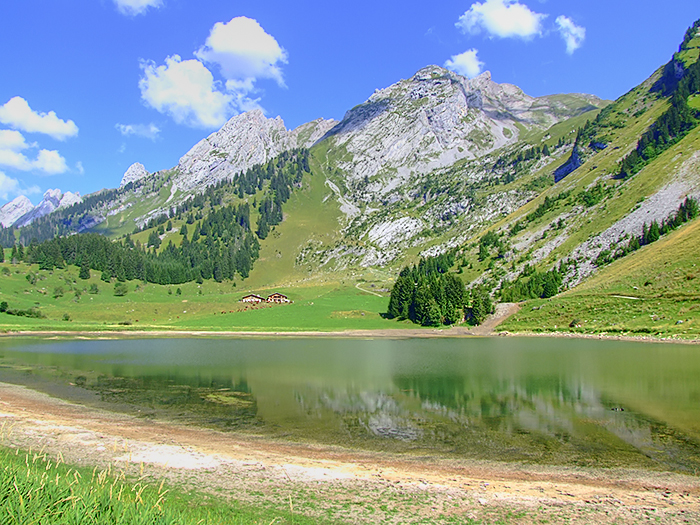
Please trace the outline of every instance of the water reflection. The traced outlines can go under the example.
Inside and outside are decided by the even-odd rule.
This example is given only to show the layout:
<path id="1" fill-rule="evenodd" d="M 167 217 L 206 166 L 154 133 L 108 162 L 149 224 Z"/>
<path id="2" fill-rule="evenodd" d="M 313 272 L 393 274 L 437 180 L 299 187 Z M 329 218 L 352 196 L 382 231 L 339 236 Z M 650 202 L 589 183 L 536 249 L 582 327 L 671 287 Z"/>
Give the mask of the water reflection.
<path id="1" fill-rule="evenodd" d="M 224 429 L 260 433 L 296 440 L 312 440 L 385 450 L 528 462 L 607 466 L 634 466 L 696 472 L 700 466 L 700 353 L 696 347 L 589 341 L 567 341 L 542 339 L 396 340 L 367 341 L 326 339 L 242 340 L 182 340 L 159 340 L 45 342 L 13 340 L 0 340 L 0 380 L 19 382 L 57 394 L 141 415 Z"/>

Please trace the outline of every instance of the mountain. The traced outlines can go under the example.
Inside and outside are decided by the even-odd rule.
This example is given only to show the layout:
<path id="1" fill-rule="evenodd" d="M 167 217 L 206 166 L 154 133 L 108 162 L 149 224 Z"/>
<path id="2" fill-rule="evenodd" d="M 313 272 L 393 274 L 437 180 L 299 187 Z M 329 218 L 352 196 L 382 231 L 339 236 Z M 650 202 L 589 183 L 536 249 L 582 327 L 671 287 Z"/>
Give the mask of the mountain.
<path id="1" fill-rule="evenodd" d="M 700 97 L 697 84 L 698 27 L 693 27 L 670 62 L 653 73 L 650 78 L 612 103 L 584 93 L 531 97 L 514 85 L 495 83 L 488 72 L 471 80 L 434 65 L 373 94 L 338 121 L 320 119 L 288 131 L 281 118 L 266 118 L 259 110 L 240 114 L 194 146 L 173 169 L 150 173 L 138 163 L 129 168 L 119 188 L 86 196 L 78 205 L 60 208 L 19 230 L 23 243 L 89 230 L 148 246 L 175 254 L 183 244 L 182 227 L 197 231 L 197 242 L 230 254 L 242 248 L 224 243 L 244 238 L 252 266 L 244 271 L 257 284 L 298 283 L 329 278 L 349 279 L 368 267 L 390 282 L 403 265 L 424 257 L 447 253 L 454 259 L 454 268 L 469 286 L 480 284 L 501 299 L 519 300 L 542 295 L 542 283 L 549 282 L 547 294 L 574 287 L 616 259 L 623 258 L 647 242 L 650 225 L 655 224 L 663 235 L 687 198 L 700 197 Z M 246 233 L 220 232 L 224 214 L 228 213 Z"/>
<path id="2" fill-rule="evenodd" d="M 9 227 L 16 223 L 19 218 L 28 213 L 35 207 L 26 196 L 21 195 L 6 204 L 0 208 L 0 224 L 4 227 Z"/>
<path id="3" fill-rule="evenodd" d="M 412 173 L 426 173 L 438 168 L 449 166 L 462 159 L 474 159 L 517 142 L 530 131 L 546 129 L 563 120 L 601 107 L 605 103 L 596 97 L 588 95 L 532 98 L 513 85 L 495 83 L 488 71 L 471 80 L 437 66 L 429 66 L 416 73 L 413 77 L 376 92 L 364 103 L 348 111 L 343 120 L 327 134 L 330 151 L 347 152 L 348 158 L 341 158 L 338 167 L 346 172 L 349 179 L 353 180 L 380 175 L 384 182 L 378 192 L 383 195 L 397 185 L 397 180 L 409 178 Z"/>
<path id="4" fill-rule="evenodd" d="M 149 173 L 141 163 L 136 162 L 129 167 L 123 176 L 120 183 L 119 188 L 122 188 L 128 184 L 133 183 L 142 179 L 149 176 Z"/>
<path id="5" fill-rule="evenodd" d="M 0 208 L 0 223 L 4 227 L 8 227 L 12 226 L 17 227 L 27 226 L 39 218 L 46 216 L 61 208 L 67 208 L 83 201 L 78 193 L 68 192 L 64 193 L 59 189 L 50 189 L 45 192 L 41 201 L 37 206 L 33 206 L 27 197 L 20 196 Z"/>
<path id="6" fill-rule="evenodd" d="M 177 175 L 173 177 L 173 182 L 177 188 L 183 191 L 202 190 L 207 186 L 232 177 L 257 164 L 263 164 L 285 151 L 296 148 L 307 148 L 323 137 L 326 132 L 335 126 L 335 121 L 321 119 L 305 124 L 294 130 L 288 131 L 280 117 L 267 119 L 260 110 L 256 109 L 233 117 L 219 130 L 201 141 L 181 158 L 177 168 Z"/>

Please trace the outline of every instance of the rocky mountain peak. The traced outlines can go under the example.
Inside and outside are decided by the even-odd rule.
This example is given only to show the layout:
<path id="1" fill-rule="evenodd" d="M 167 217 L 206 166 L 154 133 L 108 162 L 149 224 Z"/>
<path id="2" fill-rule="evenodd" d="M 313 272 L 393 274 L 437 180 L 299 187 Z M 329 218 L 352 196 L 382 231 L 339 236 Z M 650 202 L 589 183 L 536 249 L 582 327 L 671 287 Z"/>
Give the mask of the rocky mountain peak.
<path id="1" fill-rule="evenodd" d="M 8 227 L 14 225 L 17 220 L 24 215 L 32 210 L 34 206 L 26 196 L 20 195 L 0 208 L 0 225 L 3 227 Z"/>
<path id="2" fill-rule="evenodd" d="M 385 179 L 383 190 L 389 190 L 416 173 L 426 173 L 434 169 L 451 165 L 461 159 L 479 157 L 517 141 L 523 127 L 544 129 L 578 112 L 582 102 L 575 95 L 559 100 L 556 109 L 548 98 L 539 99 L 526 95 L 519 87 L 509 84 L 499 84 L 493 81 L 490 73 L 486 72 L 471 80 L 439 66 L 433 65 L 423 68 L 407 80 L 402 80 L 384 89 L 378 90 L 365 102 L 348 111 L 343 119 L 329 134 L 335 145 L 351 154 L 353 158 L 342 163 L 340 167 L 350 179 L 371 178 L 378 175 Z M 572 108 L 559 107 L 562 101 Z"/>
<path id="3" fill-rule="evenodd" d="M 49 214 L 58 209 L 67 207 L 83 201 L 79 193 L 66 192 L 65 194 L 59 189 L 50 189 L 45 192 L 41 201 L 36 207 L 32 206 L 23 214 L 16 219 L 13 225 L 16 227 L 26 226 L 39 218 Z"/>
<path id="4" fill-rule="evenodd" d="M 129 167 L 123 176 L 120 183 L 120 188 L 130 183 L 144 178 L 150 175 L 149 173 L 141 163 L 137 162 Z"/>
<path id="5" fill-rule="evenodd" d="M 257 164 L 262 164 L 286 150 L 299 147 L 308 147 L 321 138 L 337 122 L 320 119 L 303 125 L 293 131 L 287 130 L 281 117 L 267 118 L 260 109 L 256 109 L 233 117 L 218 131 L 213 133 L 198 143 L 180 159 L 178 167 L 179 174 L 175 177 L 174 182 L 179 188 L 185 191 L 203 187 L 234 176 Z"/>

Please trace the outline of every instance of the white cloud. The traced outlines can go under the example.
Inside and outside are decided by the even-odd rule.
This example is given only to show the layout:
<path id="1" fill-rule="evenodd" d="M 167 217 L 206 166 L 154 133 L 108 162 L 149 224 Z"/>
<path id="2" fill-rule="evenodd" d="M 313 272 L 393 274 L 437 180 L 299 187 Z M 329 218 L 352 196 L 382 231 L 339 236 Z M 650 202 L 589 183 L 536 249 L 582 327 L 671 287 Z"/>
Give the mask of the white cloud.
<path id="1" fill-rule="evenodd" d="M 43 149 L 39 151 L 36 160 L 31 160 L 22 152 L 27 149 L 36 147 L 36 144 L 31 145 L 27 143 L 23 135 L 17 131 L 9 130 L 0 130 L 0 165 L 22 171 L 40 171 L 50 175 L 62 173 L 69 171 L 65 159 L 56 151 L 51 151 Z"/>
<path id="2" fill-rule="evenodd" d="M 77 172 L 81 175 L 83 175 L 85 172 L 82 162 L 78 161 L 75 168 Z"/>
<path id="3" fill-rule="evenodd" d="M 154 141 L 158 136 L 161 130 L 157 126 L 152 123 L 149 124 L 130 124 L 126 125 L 122 124 L 116 124 L 116 129 L 124 136 L 130 136 L 132 135 L 140 137 L 147 138 Z"/>
<path id="4" fill-rule="evenodd" d="M 0 166 L 3 166 L 23 171 L 30 171 L 32 168 L 32 163 L 23 153 L 9 149 L 0 149 Z"/>
<path id="5" fill-rule="evenodd" d="M 220 127 L 226 121 L 229 114 L 233 97 L 221 91 L 211 72 L 198 60 L 182 60 L 180 56 L 174 55 L 165 59 L 165 65 L 158 66 L 152 61 L 146 61 L 141 64 L 144 74 L 139 83 L 142 99 L 150 106 L 162 113 L 170 115 L 177 123 L 184 123 L 195 127 L 210 128 Z"/>
<path id="6" fill-rule="evenodd" d="M 12 98 L 4 105 L 0 107 L 0 123 L 7 125 L 19 130 L 31 133 L 41 133 L 46 134 L 58 140 L 63 140 L 78 135 L 78 128 L 72 120 L 65 121 L 57 117 L 56 113 L 52 111 L 48 113 L 39 113 L 32 110 L 26 100 L 18 96 Z"/>
<path id="7" fill-rule="evenodd" d="M 69 169 L 65 159 L 60 155 L 58 151 L 41 149 L 39 152 L 37 159 L 32 162 L 32 167 L 50 175 L 65 173 Z"/>
<path id="8" fill-rule="evenodd" d="M 559 33 L 566 43 L 566 49 L 568 54 L 573 54 L 584 42 L 586 34 L 586 30 L 584 27 L 578 26 L 569 18 L 562 15 L 557 18 L 556 21 Z"/>
<path id="9" fill-rule="evenodd" d="M 228 80 L 247 83 L 245 87 L 252 89 L 252 84 L 256 79 L 267 78 L 275 80 L 279 86 L 285 86 L 280 65 L 287 63 L 288 53 L 281 47 L 273 36 L 267 33 L 256 20 L 245 17 L 237 17 L 226 23 L 215 23 L 205 44 L 194 55 L 204 62 L 216 64 L 220 67 L 222 75 Z"/>
<path id="10" fill-rule="evenodd" d="M 29 195 L 41 193 L 41 189 L 36 185 L 26 188 L 22 188 L 20 181 L 12 177 L 8 176 L 4 173 L 0 171 L 0 200 L 9 200 L 20 195 Z"/>
<path id="11" fill-rule="evenodd" d="M 125 15 L 134 16 L 145 13 L 149 7 L 158 8 L 162 7 L 164 1 L 160 0 L 113 0 L 120 13 Z"/>
<path id="12" fill-rule="evenodd" d="M 273 36 L 267 33 L 256 20 L 245 17 L 237 17 L 226 23 L 218 23 L 214 25 L 204 46 L 195 52 L 195 56 L 203 62 L 217 65 L 226 81 L 226 91 L 233 96 L 232 106 L 238 111 L 248 111 L 254 109 L 261 109 L 260 98 L 254 98 L 250 95 L 256 91 L 255 82 L 261 79 L 272 79 L 281 87 L 286 87 L 281 67 L 288 62 L 288 54 L 279 44 Z"/>
<path id="13" fill-rule="evenodd" d="M 20 132 L 12 130 L 0 130 L 0 150 L 20 151 L 29 147 L 24 137 Z"/>
<path id="14" fill-rule="evenodd" d="M 461 16 L 455 25 L 465 33 L 477 34 L 485 30 L 489 35 L 504 38 L 514 37 L 528 39 L 542 34 L 542 23 L 548 15 L 534 12 L 525 5 L 520 3 L 516 0 L 486 0 L 482 2 L 476 2 Z"/>
<path id="15" fill-rule="evenodd" d="M 4 200 L 8 200 L 12 197 L 16 196 L 20 194 L 20 185 L 18 180 L 8 176 L 4 173 L 0 171 L 0 199 Z"/>
<path id="16" fill-rule="evenodd" d="M 474 78 L 480 74 L 484 65 L 485 64 L 478 59 L 478 51 L 474 48 L 457 55 L 454 55 L 444 63 L 444 67 L 469 78 Z"/>
<path id="17" fill-rule="evenodd" d="M 256 20 L 245 17 L 237 17 L 226 23 L 218 23 L 214 25 L 204 45 L 194 52 L 196 59 L 184 60 L 178 55 L 167 56 L 164 65 L 157 66 L 153 61 L 143 61 L 141 67 L 144 73 L 139 83 L 143 102 L 163 113 L 170 115 L 176 122 L 196 127 L 211 128 L 220 127 L 233 113 L 261 109 L 260 98 L 254 96 L 257 90 L 255 84 L 259 79 L 272 79 L 281 87 L 285 87 L 281 66 L 287 63 L 287 53 L 270 34 L 266 33 Z M 116 125 L 123 135 L 156 136 L 154 129 L 140 129 L 132 125 Z M 218 68 L 225 82 L 216 81 L 211 71 L 205 66 L 205 62 Z"/>

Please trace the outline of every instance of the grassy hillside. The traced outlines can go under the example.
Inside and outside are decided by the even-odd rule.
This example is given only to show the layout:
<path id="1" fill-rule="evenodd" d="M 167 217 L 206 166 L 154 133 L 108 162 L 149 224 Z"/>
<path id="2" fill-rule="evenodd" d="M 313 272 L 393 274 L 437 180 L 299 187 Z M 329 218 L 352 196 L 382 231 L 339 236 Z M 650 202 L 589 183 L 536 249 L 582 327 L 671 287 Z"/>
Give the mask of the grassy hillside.
<path id="1" fill-rule="evenodd" d="M 633 254 L 612 263 L 586 282 L 575 288 L 549 300 L 534 300 L 526 303 L 520 312 L 498 328 L 503 331 L 518 331 L 631 335 L 649 335 L 690 339 L 700 339 L 700 221 L 696 220 Z"/>

